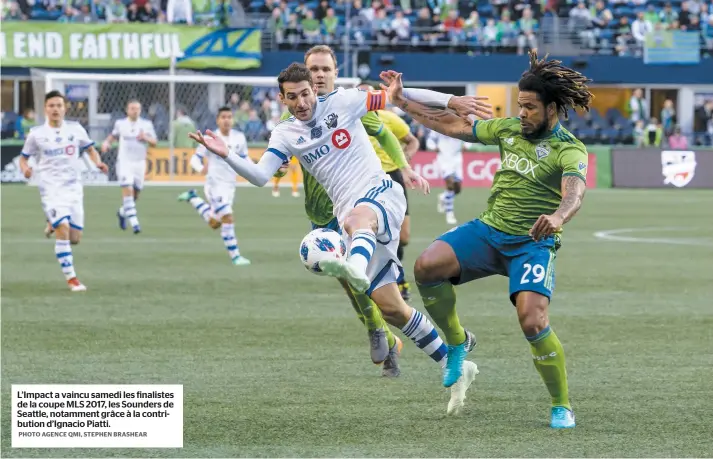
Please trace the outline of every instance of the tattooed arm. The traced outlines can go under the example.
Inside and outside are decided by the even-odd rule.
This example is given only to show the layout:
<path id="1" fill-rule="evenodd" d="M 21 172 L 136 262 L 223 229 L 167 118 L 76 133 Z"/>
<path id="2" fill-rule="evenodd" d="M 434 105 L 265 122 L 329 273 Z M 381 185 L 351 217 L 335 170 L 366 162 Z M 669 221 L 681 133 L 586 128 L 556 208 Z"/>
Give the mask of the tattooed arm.
<path id="1" fill-rule="evenodd" d="M 447 136 L 457 138 L 470 143 L 478 142 L 472 131 L 472 123 L 467 121 L 454 113 L 443 109 L 430 108 L 417 102 L 408 100 L 402 97 L 391 101 L 397 106 L 427 128 L 434 130 Z"/>
<path id="2" fill-rule="evenodd" d="M 567 175 L 562 177 L 561 185 L 562 193 L 562 197 L 561 202 L 557 210 L 551 215 L 541 215 L 530 230 L 529 234 L 533 239 L 538 240 L 547 237 L 560 230 L 563 225 L 571 220 L 581 207 L 586 188 L 586 184 L 583 178 L 577 175 Z"/>

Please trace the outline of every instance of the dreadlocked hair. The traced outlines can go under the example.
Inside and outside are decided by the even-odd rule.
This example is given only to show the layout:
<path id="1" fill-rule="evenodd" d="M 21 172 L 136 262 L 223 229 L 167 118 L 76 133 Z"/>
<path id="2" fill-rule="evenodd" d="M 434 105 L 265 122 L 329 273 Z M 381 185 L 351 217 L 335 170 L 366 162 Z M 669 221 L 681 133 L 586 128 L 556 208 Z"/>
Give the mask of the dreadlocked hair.
<path id="1" fill-rule="evenodd" d="M 592 81 L 580 73 L 565 66 L 559 60 L 547 60 L 548 54 L 544 59 L 539 60 L 535 49 L 529 52 L 530 68 L 522 74 L 518 87 L 520 91 L 536 92 L 545 106 L 555 102 L 558 114 L 568 120 L 568 109 L 578 107 L 589 113 L 591 102 L 594 96 L 587 87 L 587 83 Z"/>

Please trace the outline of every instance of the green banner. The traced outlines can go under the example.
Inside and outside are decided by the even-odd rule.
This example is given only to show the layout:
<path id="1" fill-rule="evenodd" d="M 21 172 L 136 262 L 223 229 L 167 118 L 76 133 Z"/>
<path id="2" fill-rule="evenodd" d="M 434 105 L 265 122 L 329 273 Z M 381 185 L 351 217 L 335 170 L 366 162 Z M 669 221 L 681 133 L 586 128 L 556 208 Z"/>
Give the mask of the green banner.
<path id="1" fill-rule="evenodd" d="M 177 56 L 178 67 L 193 69 L 217 68 L 237 70 L 259 67 L 261 59 L 261 33 L 259 29 L 218 29 L 169 24 L 70 24 L 53 22 L 15 21 L 3 21 L 0 37 L 0 58 L 4 67 L 17 67 L 121 69 L 169 68 L 171 56 Z"/>

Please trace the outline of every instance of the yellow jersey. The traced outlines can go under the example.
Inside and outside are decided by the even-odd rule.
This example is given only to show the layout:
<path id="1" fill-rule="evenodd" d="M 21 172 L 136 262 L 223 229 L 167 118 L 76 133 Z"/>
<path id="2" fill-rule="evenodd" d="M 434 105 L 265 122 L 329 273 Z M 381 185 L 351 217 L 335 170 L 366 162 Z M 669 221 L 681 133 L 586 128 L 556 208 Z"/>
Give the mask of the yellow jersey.
<path id="1" fill-rule="evenodd" d="M 410 133 L 409 125 L 399 116 L 394 112 L 387 110 L 379 110 L 377 114 L 384 124 L 394 135 L 400 142 Z M 370 136 L 370 140 L 374 149 L 382 164 L 382 169 L 386 172 L 391 172 L 398 169 L 398 167 L 381 146 L 379 142 L 374 136 Z"/>

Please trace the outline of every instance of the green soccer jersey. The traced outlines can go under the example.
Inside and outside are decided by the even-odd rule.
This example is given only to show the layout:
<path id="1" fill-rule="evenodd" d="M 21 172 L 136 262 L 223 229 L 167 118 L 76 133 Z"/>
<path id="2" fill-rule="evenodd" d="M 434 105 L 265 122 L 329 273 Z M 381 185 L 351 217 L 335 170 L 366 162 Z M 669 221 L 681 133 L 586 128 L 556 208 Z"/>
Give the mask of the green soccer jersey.
<path id="1" fill-rule="evenodd" d="M 311 222 L 319 226 L 325 226 L 334 218 L 333 211 L 333 204 L 326 191 L 322 185 L 302 166 L 304 194 L 305 194 L 305 210 L 308 217 Z M 383 127 L 383 123 L 375 112 L 369 112 L 360 119 L 368 135 L 375 135 L 379 133 Z M 283 120 L 290 118 L 291 114 L 285 111 L 280 119 Z"/>
<path id="2" fill-rule="evenodd" d="M 484 121 L 476 121 L 473 127 L 473 134 L 480 143 L 499 146 L 502 165 L 494 177 L 487 208 L 479 217 L 483 222 L 503 232 L 515 235 L 526 235 L 540 215 L 554 213 L 561 201 L 561 181 L 563 176 L 573 175 L 586 180 L 588 156 L 585 146 L 563 127 L 558 124 L 546 137 L 536 140 L 528 140 L 523 137 L 518 118 L 500 118 Z"/>

